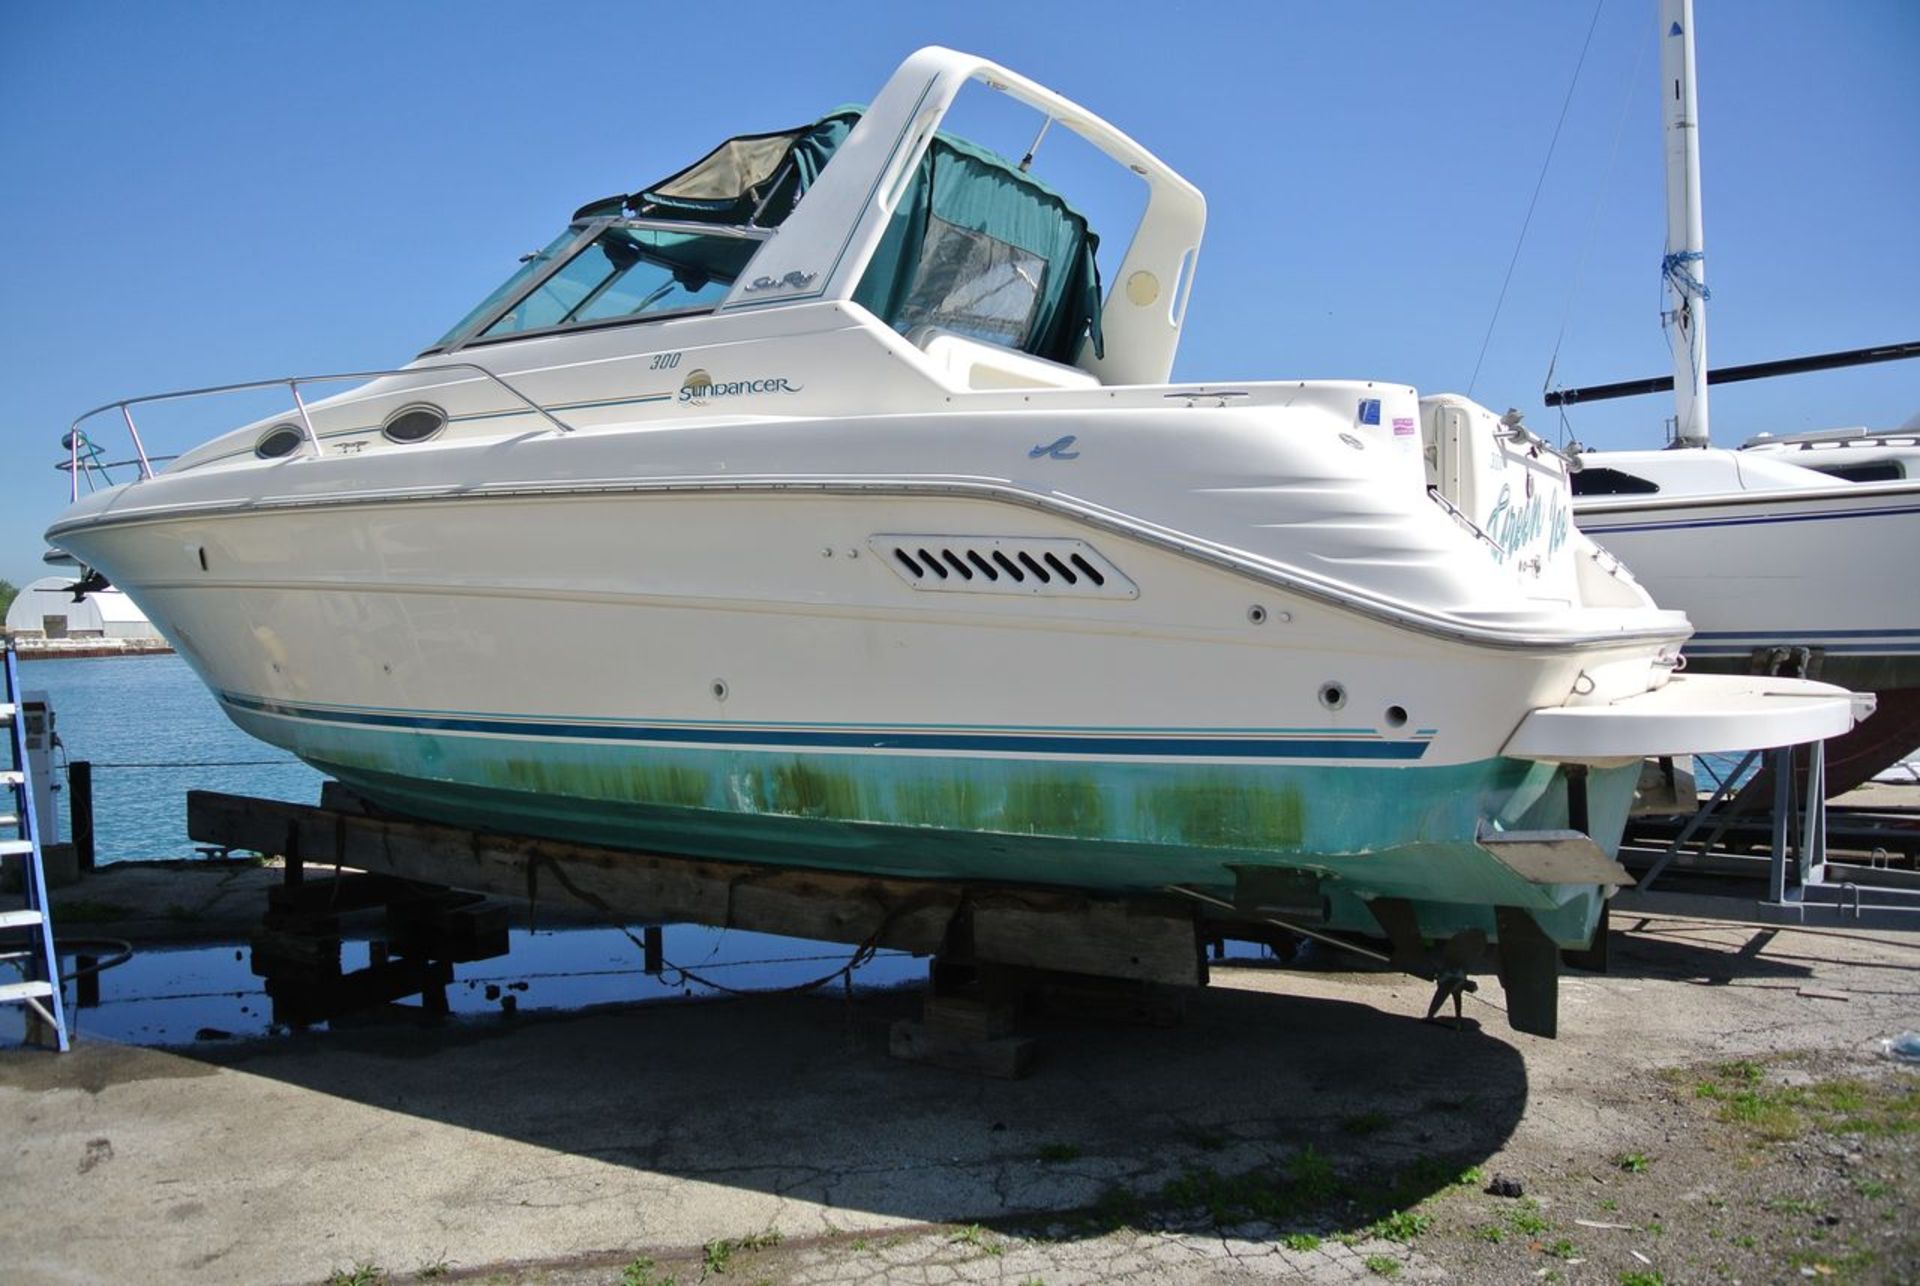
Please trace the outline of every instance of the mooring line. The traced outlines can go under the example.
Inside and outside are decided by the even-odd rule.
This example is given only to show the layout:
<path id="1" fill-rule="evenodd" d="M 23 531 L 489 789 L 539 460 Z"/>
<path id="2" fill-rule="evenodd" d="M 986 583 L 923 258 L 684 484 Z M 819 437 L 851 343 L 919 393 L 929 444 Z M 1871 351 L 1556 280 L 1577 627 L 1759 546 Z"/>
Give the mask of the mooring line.
<path id="1" fill-rule="evenodd" d="M 872 932 L 839 967 L 820 977 L 797 984 L 765 988 L 737 988 L 724 985 L 662 957 L 662 980 L 664 985 L 675 986 L 690 982 L 732 997 L 796 995 L 817 990 L 838 979 L 846 979 L 850 987 L 853 973 L 871 961 L 877 954 L 881 938 L 897 919 L 908 913 L 943 904 L 949 900 L 943 891 L 908 898 L 890 909 Z M 536 866 L 544 864 L 563 888 L 580 901 L 598 911 L 610 926 L 618 930 L 638 949 L 646 953 L 645 943 L 635 935 L 615 909 L 595 894 L 576 885 L 553 858 L 535 854 L 529 862 L 529 877 Z M 677 981 L 667 981 L 670 973 Z"/>

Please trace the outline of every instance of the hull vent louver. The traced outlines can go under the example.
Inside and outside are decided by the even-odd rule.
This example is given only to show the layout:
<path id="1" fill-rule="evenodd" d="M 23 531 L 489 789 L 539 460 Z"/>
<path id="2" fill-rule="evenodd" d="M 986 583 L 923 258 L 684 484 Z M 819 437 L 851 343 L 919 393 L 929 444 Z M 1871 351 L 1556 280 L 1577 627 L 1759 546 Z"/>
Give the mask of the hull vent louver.
<path id="1" fill-rule="evenodd" d="M 1072 538 L 881 534 L 870 537 L 868 547 L 912 587 L 923 591 L 1135 599 L 1140 595 L 1136 585 L 1088 543 Z"/>

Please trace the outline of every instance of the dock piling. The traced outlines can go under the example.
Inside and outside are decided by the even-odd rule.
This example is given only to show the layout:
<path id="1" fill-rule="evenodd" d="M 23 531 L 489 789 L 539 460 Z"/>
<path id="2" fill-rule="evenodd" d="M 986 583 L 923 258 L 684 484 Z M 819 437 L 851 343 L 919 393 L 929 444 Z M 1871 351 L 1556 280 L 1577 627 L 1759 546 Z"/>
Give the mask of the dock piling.
<path id="1" fill-rule="evenodd" d="M 68 763 L 68 790 L 69 838 L 74 850 L 78 870 L 83 874 L 94 871 L 96 867 L 95 834 L 93 803 L 93 764 L 86 760 L 75 760 Z"/>

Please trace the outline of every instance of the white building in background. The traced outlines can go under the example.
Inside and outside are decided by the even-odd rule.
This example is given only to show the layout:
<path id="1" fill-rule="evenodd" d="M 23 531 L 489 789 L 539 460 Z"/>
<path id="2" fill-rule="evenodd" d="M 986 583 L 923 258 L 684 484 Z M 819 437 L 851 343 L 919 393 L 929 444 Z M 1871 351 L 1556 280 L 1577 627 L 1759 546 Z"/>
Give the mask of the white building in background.
<path id="1" fill-rule="evenodd" d="M 71 588 L 76 578 L 70 575 L 40 578 L 21 590 L 6 613 L 5 631 L 21 640 L 96 639 L 161 643 L 160 633 L 125 593 L 113 588 L 88 593 L 81 602 L 75 602 Z"/>

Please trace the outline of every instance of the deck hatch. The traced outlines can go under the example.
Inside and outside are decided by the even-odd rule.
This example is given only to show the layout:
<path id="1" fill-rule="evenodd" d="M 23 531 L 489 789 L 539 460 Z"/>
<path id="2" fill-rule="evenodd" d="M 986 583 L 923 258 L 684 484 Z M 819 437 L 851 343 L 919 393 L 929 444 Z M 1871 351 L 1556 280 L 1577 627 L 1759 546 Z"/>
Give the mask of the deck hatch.
<path id="1" fill-rule="evenodd" d="M 1087 542 L 1072 538 L 881 534 L 869 538 L 868 546 L 912 588 L 930 591 L 1065 596 L 1134 599 L 1140 594 L 1133 582 Z"/>

